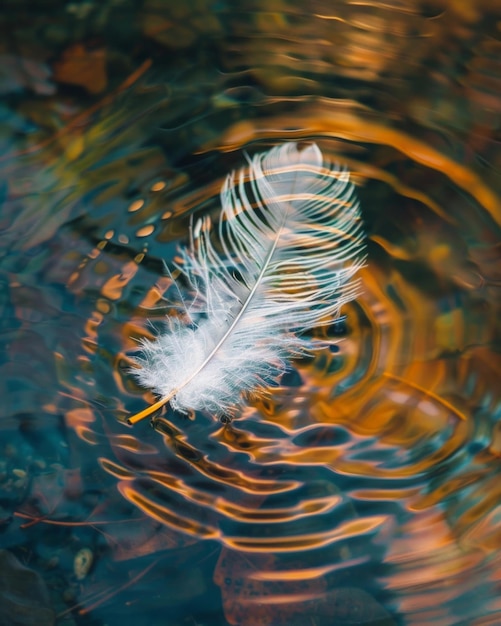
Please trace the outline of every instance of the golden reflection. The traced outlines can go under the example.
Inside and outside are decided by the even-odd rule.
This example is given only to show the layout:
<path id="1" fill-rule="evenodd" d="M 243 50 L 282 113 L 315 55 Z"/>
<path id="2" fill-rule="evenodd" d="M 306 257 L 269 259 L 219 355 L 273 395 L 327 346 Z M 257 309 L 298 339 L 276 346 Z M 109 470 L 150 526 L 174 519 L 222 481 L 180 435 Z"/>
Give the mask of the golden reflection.
<path id="1" fill-rule="evenodd" d="M 226 515 L 238 521 L 252 522 L 257 523 L 275 523 L 283 521 L 292 521 L 308 515 L 314 515 L 327 513 L 340 504 L 340 496 L 335 496 L 322 499 L 315 499 L 313 498 L 306 502 L 299 503 L 292 507 L 287 507 L 273 509 L 269 508 L 263 509 L 257 509 L 254 507 L 248 507 L 238 506 L 232 503 L 222 502 L 218 503 L 218 508 Z"/>
<path id="2" fill-rule="evenodd" d="M 288 624 L 316 623 L 333 622 L 337 624 L 350 623 L 378 623 L 393 626 L 394 622 L 386 611 L 366 592 L 359 588 L 340 583 L 339 587 L 329 585 L 325 575 L 334 570 L 325 568 L 307 568 L 298 559 L 289 563 L 271 554 L 240 552 L 223 548 L 215 571 L 214 580 L 221 589 L 226 617 L 230 624 L 242 626 L 251 626 L 257 623 Z M 347 568 L 359 565 L 360 561 L 339 555 L 340 566 Z"/>
<path id="3" fill-rule="evenodd" d="M 181 513 L 179 514 L 173 511 L 171 507 L 159 505 L 146 498 L 136 491 L 130 488 L 129 483 L 118 483 L 118 488 L 122 495 L 133 503 L 141 510 L 154 519 L 178 531 L 201 538 L 208 539 L 215 539 L 219 536 L 219 532 L 214 528 L 195 520 L 191 520 Z"/>
<path id="4" fill-rule="evenodd" d="M 380 516 L 374 516 L 360 520 L 339 524 L 336 528 L 320 533 L 311 533 L 303 535 L 293 536 L 255 537 L 237 537 L 225 536 L 220 538 L 226 546 L 247 552 L 262 552 L 273 551 L 273 553 L 306 551 L 328 546 L 335 542 L 360 537 L 377 529 L 387 522 L 387 518 Z"/>

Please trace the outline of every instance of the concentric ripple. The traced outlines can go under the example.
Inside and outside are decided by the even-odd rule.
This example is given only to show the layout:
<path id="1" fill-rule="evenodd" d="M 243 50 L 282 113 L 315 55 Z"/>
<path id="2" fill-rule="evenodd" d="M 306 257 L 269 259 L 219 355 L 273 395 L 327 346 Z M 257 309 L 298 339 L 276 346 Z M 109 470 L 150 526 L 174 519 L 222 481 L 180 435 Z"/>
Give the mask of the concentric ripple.
<path id="1" fill-rule="evenodd" d="M 28 432 L 28 415 L 40 412 L 50 425 L 46 446 L 59 463 L 89 463 L 93 481 L 111 491 L 112 500 L 138 512 L 126 530 L 117 523 L 110 543 L 117 560 L 200 544 L 217 547 L 217 564 L 213 579 L 220 589 L 227 622 L 240 626 L 296 624 L 475 624 L 500 623 L 501 455 L 500 321 L 501 295 L 499 140 L 499 23 L 488 2 L 408 1 L 313 3 L 256 1 L 240 9 L 200 2 L 197 17 L 183 4 L 145 2 L 141 25 L 152 46 L 168 46 L 169 67 L 144 73 L 131 88 L 86 119 L 86 126 L 56 135 L 58 141 L 4 162 L 9 185 L 4 210 L 2 281 L 5 287 L 3 391 Z M 368 237 L 369 261 L 361 273 L 363 294 L 343 311 L 344 318 L 316 336 L 320 347 L 310 358 L 300 359 L 267 396 L 254 398 L 231 424 L 221 424 L 209 415 L 183 416 L 168 409 L 149 424 L 126 427 L 125 418 L 155 399 L 137 387 L 128 372 L 129 354 L 141 337 L 152 336 L 170 310 L 173 285 L 163 263 L 172 267 L 178 245 L 186 244 L 192 216 L 219 215 L 218 192 L 226 174 L 254 153 L 288 140 L 317 142 L 327 157 L 346 164 L 357 186 Z M 63 458 L 60 431 L 69 432 L 76 459 Z M 190 49 L 180 64 L 171 51 Z M 70 489 L 61 497 L 77 501 Z"/>
<path id="2" fill-rule="evenodd" d="M 499 537 L 497 472 L 500 444 L 497 416 L 501 405 L 497 382 L 501 360 L 492 348 L 498 337 L 497 271 L 492 263 L 492 243 L 499 234 L 496 195 L 476 176 L 445 155 L 374 120 L 366 122 L 358 109 L 336 111 L 336 102 L 323 101 L 322 109 L 335 123 L 326 122 L 300 98 L 294 115 L 280 123 L 310 128 L 316 121 L 322 150 L 334 159 L 346 161 L 360 185 L 361 201 L 369 233 L 369 265 L 362 271 L 363 295 L 344 310 L 345 318 L 329 330 L 329 345 L 294 367 L 267 397 L 255 399 L 233 423 L 224 426 L 205 414 L 190 419 L 170 411 L 154 420 L 154 430 L 142 424 L 129 432 L 119 420 L 144 402 L 127 373 L 127 353 L 170 310 L 162 297 L 169 293 L 172 281 L 163 275 L 160 258 L 169 263 L 176 250 L 166 242 L 166 227 L 180 233 L 186 212 L 216 209 L 219 179 L 184 196 L 173 190 L 163 197 L 167 211 L 151 233 L 130 235 L 131 218 L 125 235 L 111 230 L 70 277 L 69 286 L 77 294 L 93 286 L 96 305 L 88 317 L 80 365 L 92 372 L 93 393 L 107 409 L 72 414 L 72 424 L 83 439 L 98 447 L 101 467 L 114 478 L 122 496 L 176 535 L 219 541 L 224 547 L 215 576 L 231 604 L 237 575 L 241 597 L 267 596 L 267 609 L 285 620 L 283 605 L 292 602 L 301 616 L 324 608 L 342 587 L 341 599 L 351 607 L 374 580 L 391 593 L 395 609 L 406 615 L 407 623 L 454 623 L 460 613 L 498 612 L 491 591 L 483 582 L 486 574 L 496 580 L 495 566 L 484 558 Z M 287 139 L 290 135 L 272 115 L 268 122 L 247 130 L 257 138 Z M 441 612 L 430 608 L 446 566 L 457 590 L 440 598 Z M 135 224 L 149 204 L 135 201 L 130 210 Z M 221 146 L 236 148 L 233 129 L 229 127 Z M 138 253 L 125 262 L 121 238 Z M 421 536 L 420 524 L 429 524 L 435 539 Z M 457 591 L 477 598 L 465 607 Z M 423 585 L 434 589 L 428 601 L 422 597 Z M 307 139 L 312 135 L 297 130 L 292 136 Z M 384 146 L 384 170 L 377 164 Z M 423 544 L 418 553 L 411 547 L 415 541 Z"/>

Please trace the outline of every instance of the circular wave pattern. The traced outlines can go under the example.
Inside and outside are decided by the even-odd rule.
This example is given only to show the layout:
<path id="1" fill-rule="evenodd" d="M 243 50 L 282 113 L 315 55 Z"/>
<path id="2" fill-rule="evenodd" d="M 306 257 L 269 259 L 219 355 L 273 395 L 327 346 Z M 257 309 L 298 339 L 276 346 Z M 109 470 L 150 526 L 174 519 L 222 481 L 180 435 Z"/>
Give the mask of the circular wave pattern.
<path id="1" fill-rule="evenodd" d="M 47 343 L 26 332 L 29 360 L 17 363 L 16 375 L 42 381 L 39 388 L 15 395 L 17 409 L 24 414 L 34 403 L 51 416 L 64 412 L 65 423 L 83 441 L 81 457 L 98 458 L 103 481 L 151 521 L 158 540 L 141 546 L 142 553 L 215 541 L 221 548 L 214 579 L 221 590 L 227 621 L 244 626 L 256 623 L 303 624 L 306 617 L 320 623 L 395 623 L 383 605 L 406 624 L 479 624 L 499 621 L 499 457 L 501 450 L 499 379 L 500 292 L 498 144 L 495 139 L 499 45 L 494 36 L 477 41 L 475 7 L 444 1 L 436 9 L 398 0 L 371 4 L 341 3 L 335 16 L 319 1 L 312 16 L 291 3 L 217 16 L 237 36 L 214 44 L 223 71 L 184 69 L 169 74 L 168 86 L 146 78 L 113 110 L 105 111 L 88 131 L 88 150 L 71 162 L 42 152 L 39 179 L 31 175 L 36 159 L 26 158 L 19 185 L 6 209 L 13 249 L 36 250 L 42 243 L 51 249 L 34 280 L 28 266 L 11 266 L 12 312 L 23 330 L 34 319 L 59 325 Z M 174 259 L 178 242 L 184 242 L 192 215 L 217 211 L 217 195 L 224 175 L 243 160 L 242 155 L 288 139 L 318 141 L 324 153 L 347 164 L 357 182 L 369 239 L 369 265 L 362 273 L 364 294 L 345 310 L 345 320 L 329 329 L 328 338 L 339 342 L 296 364 L 267 398 L 255 398 L 239 418 L 224 426 L 201 414 L 191 420 L 168 411 L 153 424 L 126 430 L 123 419 L 149 400 L 127 375 L 127 352 L 170 311 L 162 300 L 172 286 L 162 267 Z M 43 362 L 48 349 L 55 354 L 54 369 L 37 378 L 34 364 Z M 30 228 L 26 230 L 15 200 L 24 188 Z M 39 207 L 48 196 L 31 190 L 53 192 L 50 216 Z M 54 377 L 64 391 L 56 400 L 47 392 Z M 31 292 L 36 295 L 37 311 L 28 311 L 24 303 Z M 36 280 L 41 275 L 51 285 L 41 298 Z M 70 313 L 62 305 L 61 284 L 72 299 Z M 166 23 L 184 28 L 181 18 L 169 15 Z M 427 72 L 427 92 L 421 93 L 423 67 Z M 13 332 L 12 353 L 22 353 Z M 443 54 L 443 40 L 455 53 Z M 97 138 L 107 150 L 91 147 Z"/>
<path id="2" fill-rule="evenodd" d="M 359 604 L 384 619 L 391 619 L 374 599 L 360 598 L 375 581 L 388 591 L 396 609 L 412 624 L 428 620 L 453 624 L 467 610 L 471 616 L 498 610 L 492 600 L 495 577 L 490 588 L 481 582 L 493 566 L 482 558 L 499 536 L 495 476 L 499 455 L 497 374 L 501 361 L 492 349 L 498 334 L 498 312 L 489 245 L 467 245 L 479 219 L 497 230 L 490 192 L 479 183 L 468 197 L 451 182 L 455 211 L 449 214 L 439 195 L 451 161 L 445 156 L 435 171 L 418 164 L 397 179 L 388 160 L 384 171 L 376 166 L 371 144 L 357 146 L 324 140 L 321 148 L 328 154 L 343 144 L 353 175 L 365 184 L 359 191 L 369 231 L 370 262 L 362 273 L 364 292 L 358 301 L 345 309 L 345 321 L 330 328 L 329 339 L 340 339 L 334 347 L 320 349 L 312 358 L 299 363 L 266 398 L 255 399 L 238 419 L 225 426 L 202 414 L 193 420 L 168 412 L 154 421 L 154 431 L 141 424 L 131 434 L 106 414 L 100 421 L 77 421 L 79 435 L 99 448 L 111 446 L 99 456 L 102 468 L 115 479 L 122 497 L 182 538 L 217 540 L 224 546 L 214 578 L 222 588 L 231 623 L 244 623 L 234 597 L 253 603 L 253 619 L 264 594 L 268 613 L 281 623 L 295 614 L 305 615 L 315 607 L 320 619 L 336 597 L 349 615 Z M 125 372 L 127 359 L 112 357 L 116 349 L 132 349 L 135 338 L 149 332 L 146 320 L 160 320 L 166 311 L 160 299 L 172 284 L 161 276 L 155 259 L 173 248 L 163 244 L 165 229 L 146 235 L 144 250 L 125 264 L 111 245 L 117 234 L 109 235 L 70 280 L 70 287 L 78 291 L 100 263 L 107 265 L 97 289 L 97 306 L 88 319 L 85 346 L 98 391 L 118 383 L 119 395 L 114 414 L 133 411 L 138 392 Z M 456 587 L 477 598 L 465 609 L 455 593 L 442 592 L 445 562 Z M 212 207 L 216 183 L 194 194 L 201 206 Z M 386 129 L 360 120 L 359 133 L 385 137 Z M 419 147 L 402 133 L 400 143 L 411 156 Z M 437 612 L 423 596 L 423 586 L 442 608 Z M 425 174 L 430 182 L 427 193 L 418 184 Z M 421 524 L 429 525 L 434 539 L 422 534 Z M 487 199 L 485 214 L 474 197 Z M 393 148 L 395 163 L 400 165 L 403 155 Z M 115 383 L 109 377 L 109 366 L 115 364 Z M 353 149 L 366 155 L 363 160 L 350 154 Z M 417 554 L 413 542 L 423 544 Z M 397 143 L 390 132 L 389 145 Z M 114 257 L 119 262 L 113 275 Z"/>

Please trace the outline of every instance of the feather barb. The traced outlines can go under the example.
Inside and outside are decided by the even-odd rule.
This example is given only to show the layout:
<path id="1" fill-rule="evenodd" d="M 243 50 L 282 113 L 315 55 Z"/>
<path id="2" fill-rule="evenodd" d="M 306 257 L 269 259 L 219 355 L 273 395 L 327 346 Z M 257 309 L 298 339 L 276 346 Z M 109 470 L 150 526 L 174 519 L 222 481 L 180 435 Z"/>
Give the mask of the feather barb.
<path id="1" fill-rule="evenodd" d="M 214 232 L 207 217 L 203 218 L 191 230 L 190 247 L 180 251 L 182 261 L 178 267 L 193 294 L 188 302 L 181 296 L 187 324 L 176 317 L 167 318 L 165 330 L 153 341 L 143 340 L 134 373 L 140 384 L 155 391 L 161 397 L 156 403 L 129 418 L 127 423 L 134 424 L 149 416 L 169 402 L 174 410 L 186 412 L 201 410 L 217 415 L 232 414 L 244 395 L 277 383 L 290 359 L 315 349 L 306 332 L 317 326 L 329 324 L 338 316 L 341 306 L 358 295 L 359 283 L 351 279 L 365 262 L 365 238 L 355 189 L 346 170 L 324 163 L 322 153 L 315 144 L 302 149 L 296 143 L 288 143 L 251 158 L 247 167 L 228 176 L 221 190 L 221 213 L 218 228 Z"/>

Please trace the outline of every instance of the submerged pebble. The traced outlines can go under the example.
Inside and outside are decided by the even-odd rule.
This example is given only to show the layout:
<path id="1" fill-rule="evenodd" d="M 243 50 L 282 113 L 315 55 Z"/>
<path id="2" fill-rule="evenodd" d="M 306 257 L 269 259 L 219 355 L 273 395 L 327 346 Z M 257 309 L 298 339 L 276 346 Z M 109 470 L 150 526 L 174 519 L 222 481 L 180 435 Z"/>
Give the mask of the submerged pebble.
<path id="1" fill-rule="evenodd" d="M 92 566 L 94 558 L 93 553 L 89 548 L 85 547 L 80 550 L 75 556 L 74 563 L 74 572 L 77 580 L 82 580 L 86 577 Z"/>

